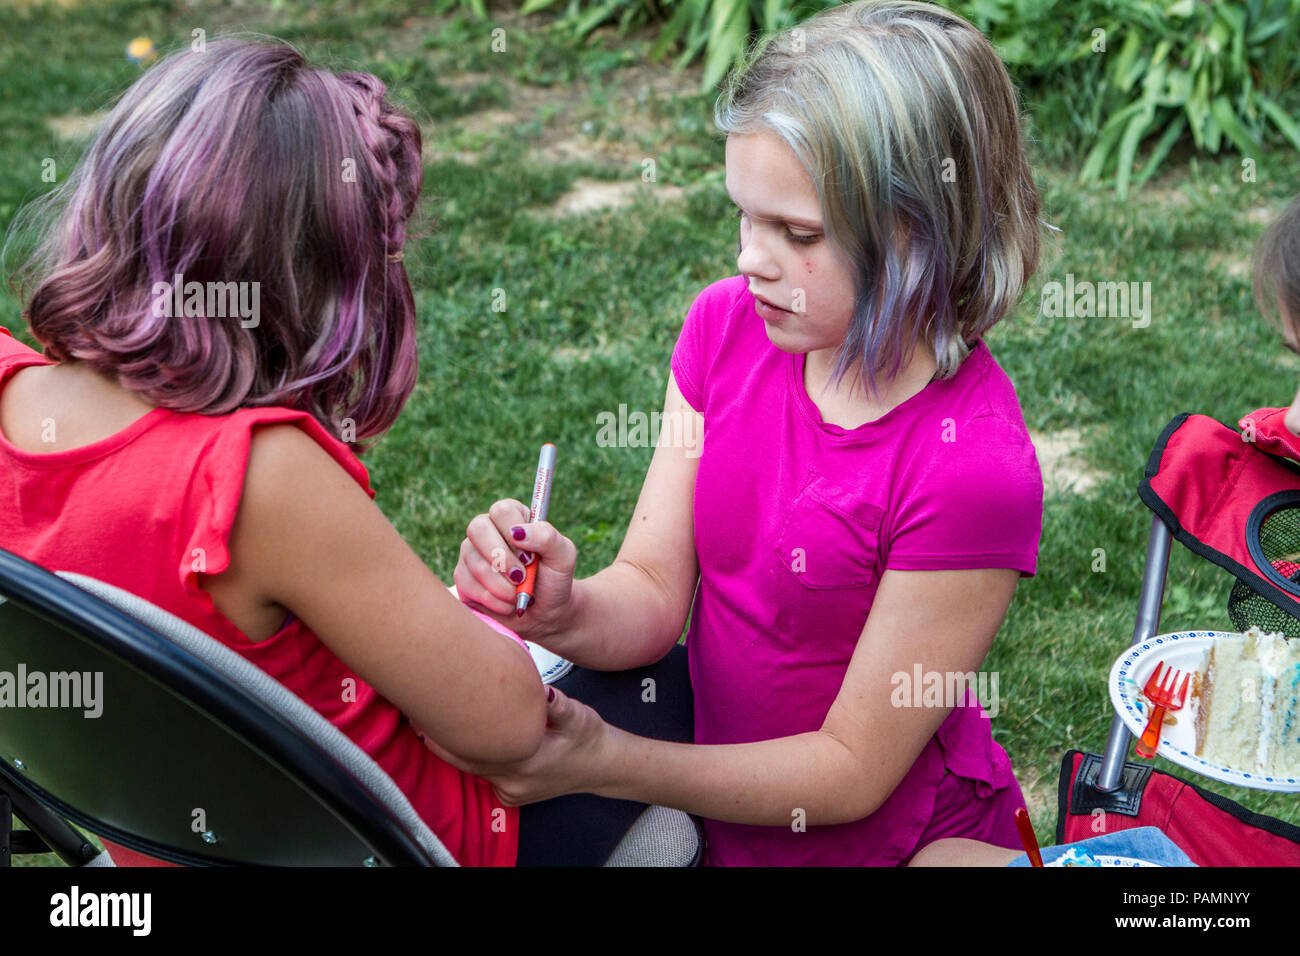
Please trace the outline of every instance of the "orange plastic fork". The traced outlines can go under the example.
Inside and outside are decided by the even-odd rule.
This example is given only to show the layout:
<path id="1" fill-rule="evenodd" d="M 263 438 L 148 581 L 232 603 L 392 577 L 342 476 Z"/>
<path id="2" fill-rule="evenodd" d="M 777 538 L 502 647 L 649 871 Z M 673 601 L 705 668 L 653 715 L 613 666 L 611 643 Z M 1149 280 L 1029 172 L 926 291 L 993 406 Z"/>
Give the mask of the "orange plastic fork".
<path id="1" fill-rule="evenodd" d="M 1147 725 L 1135 749 L 1138 755 L 1145 758 L 1154 758 L 1164 717 L 1166 711 L 1176 711 L 1183 708 L 1191 674 L 1185 675 L 1160 661 L 1143 690 L 1143 694 L 1153 706 Z M 1164 677 L 1160 676 L 1161 667 L 1165 668 Z M 1178 683 L 1180 676 L 1183 682 Z"/>

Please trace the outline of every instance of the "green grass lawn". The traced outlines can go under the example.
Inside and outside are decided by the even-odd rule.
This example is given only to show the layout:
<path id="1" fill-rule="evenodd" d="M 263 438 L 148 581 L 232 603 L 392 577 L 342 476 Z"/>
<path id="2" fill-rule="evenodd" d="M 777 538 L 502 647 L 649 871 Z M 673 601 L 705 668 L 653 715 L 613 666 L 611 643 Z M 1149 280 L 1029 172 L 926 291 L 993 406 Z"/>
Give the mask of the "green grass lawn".
<path id="1" fill-rule="evenodd" d="M 49 118 L 100 111 L 140 73 L 122 52 L 132 36 L 149 35 L 164 50 L 188 41 L 192 30 L 252 29 L 288 38 L 319 63 L 369 70 L 385 79 L 426 128 L 426 210 L 439 220 L 405 255 L 421 322 L 421 380 L 395 427 L 365 459 L 383 511 L 440 578 L 449 581 L 467 520 L 500 496 L 526 497 L 539 444 L 553 440 L 560 452 L 550 517 L 580 548 L 579 576 L 603 568 L 616 554 L 652 450 L 596 446 L 596 415 L 623 405 L 648 412 L 660 408 L 672 346 L 690 300 L 708 283 L 735 272 L 736 235 L 722 181 L 723 143 L 712 131 L 711 98 L 695 94 L 699 74 L 676 77 L 644 63 L 645 38 L 604 37 L 577 47 L 539 18 L 428 18 L 419 3 L 374 2 L 344 16 L 292 1 L 265 6 L 120 0 L 93 4 L 0 10 L 0 227 L 44 188 L 41 160 L 53 157 L 62 177 L 85 143 L 54 134 Z M 1022 582 L 985 669 L 999 673 L 1000 709 L 993 732 L 1013 758 L 1042 841 L 1052 842 L 1057 770 L 1064 750 L 1102 748 L 1112 714 L 1104 684 L 1110 665 L 1131 639 L 1150 517 L 1135 493 L 1152 442 L 1173 414 L 1195 410 L 1229 423 L 1257 407 L 1289 404 L 1300 369 L 1253 307 L 1245 264 L 1264 223 L 1282 209 L 1300 175 L 1300 159 L 1282 149 L 1258 158 L 1257 182 L 1242 182 L 1240 158 L 1184 159 L 1128 202 L 1074 184 L 1077 155 L 1039 130 L 1033 151 L 1047 221 L 1056 227 L 1020 307 L 989 335 L 989 345 L 1016 385 L 1027 422 L 1037 436 L 1079 436 L 1074 465 L 1096 481 L 1087 491 L 1048 490 L 1037 577 Z M 1071 272 L 1078 280 L 1151 282 L 1153 313 L 1148 328 L 1111 318 L 1048 318 L 1039 314 L 1040 289 Z M 1176 547 L 1162 628 L 1226 627 L 1227 576 Z M 565 216 L 551 211 L 576 186 L 600 185 L 627 191 L 627 205 Z M 1295 798 L 1205 783 L 1252 808 L 1298 823 Z M 0 323 L 27 339 L 15 299 L 0 293 Z M 492 27 L 506 27 L 507 51 L 490 51 Z M 644 159 L 654 160 L 655 182 L 641 186 Z M 1093 571 L 1096 548 L 1105 551 L 1105 571 Z M 497 289 L 505 291 L 506 310 L 492 310 Z"/>

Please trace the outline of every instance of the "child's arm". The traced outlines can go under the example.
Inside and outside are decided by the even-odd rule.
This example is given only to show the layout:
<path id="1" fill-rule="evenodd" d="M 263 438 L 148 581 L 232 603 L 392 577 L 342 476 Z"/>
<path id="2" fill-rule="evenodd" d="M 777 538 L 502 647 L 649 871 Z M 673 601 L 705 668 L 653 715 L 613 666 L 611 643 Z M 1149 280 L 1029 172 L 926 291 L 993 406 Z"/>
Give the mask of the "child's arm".
<path id="1" fill-rule="evenodd" d="M 690 609 L 698 577 L 692 509 L 703 418 L 684 400 L 670 372 L 664 408 L 664 426 L 619 554 L 612 565 L 589 578 L 573 581 L 577 553 L 572 543 L 547 522 L 527 524 L 528 509 L 514 500 L 499 501 L 470 523 L 454 577 L 460 599 L 479 605 L 528 639 L 581 666 L 599 670 L 626 670 L 658 661 L 677 642 Z M 512 569 L 523 569 L 516 556 L 523 549 L 541 557 L 535 588 L 535 602 L 521 618 L 514 615 L 515 586 L 507 576 Z M 528 536 L 516 541 L 510 529 L 524 525 Z M 563 482 L 563 464 L 559 464 L 557 482 Z"/>
<path id="2" fill-rule="evenodd" d="M 227 572 L 246 582 L 245 590 L 263 603 L 278 603 L 295 613 L 339 658 L 446 750 L 462 758 L 491 761 L 522 760 L 536 751 L 545 726 L 545 693 L 533 662 L 524 647 L 496 632 L 459 603 L 400 536 L 367 494 L 312 438 L 293 425 L 273 425 L 254 431 L 240 506 L 231 536 L 231 565 Z"/>
<path id="3" fill-rule="evenodd" d="M 1023 851 L 1009 849 L 984 842 L 961 838 L 945 838 L 929 844 L 915 854 L 907 865 L 911 867 L 947 867 L 962 866 L 1005 867 L 1019 857 L 1025 855 Z"/>
<path id="4" fill-rule="evenodd" d="M 635 736 L 604 724 L 594 712 L 576 701 L 558 696 L 551 708 L 547 737 L 535 758 L 506 773 L 483 767 L 507 802 L 528 802 L 570 792 L 588 792 L 672 807 L 717 820 L 756 825 L 787 826 L 800 818 L 810 826 L 858 821 L 878 809 L 897 786 L 949 712 L 950 706 L 925 706 L 921 687 L 902 695 L 896 675 L 906 675 L 909 685 L 919 664 L 922 674 L 968 673 L 979 669 L 1009 605 L 1020 572 L 1006 569 L 926 571 L 886 570 L 841 688 L 821 728 L 811 733 L 746 744 L 705 746 L 663 742 Z"/>

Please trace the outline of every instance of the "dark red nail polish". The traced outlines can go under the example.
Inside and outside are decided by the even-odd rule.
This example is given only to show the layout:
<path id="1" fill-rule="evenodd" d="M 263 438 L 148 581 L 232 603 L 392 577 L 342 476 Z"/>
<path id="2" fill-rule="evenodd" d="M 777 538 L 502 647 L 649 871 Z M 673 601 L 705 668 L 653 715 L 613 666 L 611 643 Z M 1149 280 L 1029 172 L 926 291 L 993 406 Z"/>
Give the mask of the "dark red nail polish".
<path id="1" fill-rule="evenodd" d="M 519 584 L 523 582 L 525 578 L 525 573 L 522 569 L 516 568 L 509 571 L 509 577 L 512 582 L 516 584 Z"/>
<path id="2" fill-rule="evenodd" d="M 552 687 L 548 686 L 547 689 L 548 698 L 548 702 L 554 701 L 555 697 L 555 692 Z"/>
<path id="3" fill-rule="evenodd" d="M 521 526 L 515 526 L 510 529 L 515 540 L 523 540 L 526 536 L 526 530 Z"/>

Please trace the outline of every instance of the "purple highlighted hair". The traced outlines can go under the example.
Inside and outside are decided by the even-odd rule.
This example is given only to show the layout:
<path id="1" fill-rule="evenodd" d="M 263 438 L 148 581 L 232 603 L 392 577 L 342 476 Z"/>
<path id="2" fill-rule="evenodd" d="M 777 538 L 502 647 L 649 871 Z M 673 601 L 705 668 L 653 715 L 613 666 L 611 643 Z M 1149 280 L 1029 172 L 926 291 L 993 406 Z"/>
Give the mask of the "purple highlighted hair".
<path id="1" fill-rule="evenodd" d="M 954 376 L 975 341 L 1012 309 L 1039 262 L 1040 201 L 1026 157 L 1016 91 L 993 46 L 970 22 L 934 4 L 896 0 L 860 0 L 827 9 L 751 48 L 744 64 L 733 72 L 715 107 L 715 123 L 724 134 L 774 131 L 799 159 L 818 193 L 826 235 L 855 281 L 854 317 L 833 369 L 837 380 L 853 369 L 875 391 L 878 376 L 897 376 L 922 340 L 932 349 L 941 378 Z"/>
<path id="2" fill-rule="evenodd" d="M 55 212 L 43 227 L 35 253 L 20 271 L 31 332 L 54 361 L 87 363 L 158 407 L 214 415 L 249 406 L 284 406 L 309 412 L 335 437 L 354 442 L 377 436 L 393 423 L 415 385 L 418 364 L 414 300 L 400 254 L 422 185 L 421 136 L 417 124 L 385 100 L 386 85 L 368 73 L 331 71 L 310 65 L 296 49 L 272 38 L 223 37 L 210 41 L 201 53 L 186 49 L 159 61 L 122 95 L 68 180 L 49 197 Z M 259 283 L 259 323 L 251 328 L 232 317 L 156 315 L 154 283 L 171 283 L 177 273 L 188 283 Z"/>

